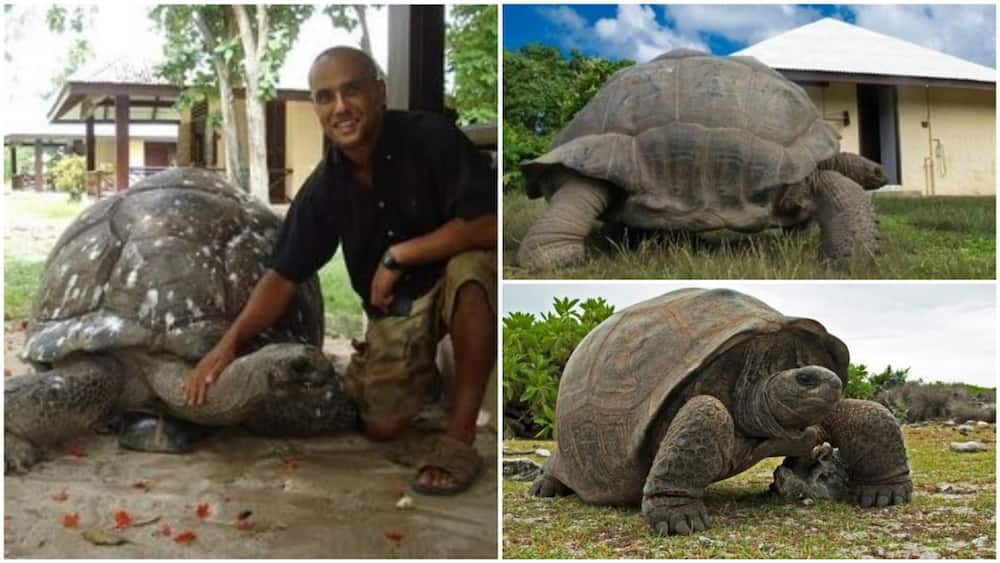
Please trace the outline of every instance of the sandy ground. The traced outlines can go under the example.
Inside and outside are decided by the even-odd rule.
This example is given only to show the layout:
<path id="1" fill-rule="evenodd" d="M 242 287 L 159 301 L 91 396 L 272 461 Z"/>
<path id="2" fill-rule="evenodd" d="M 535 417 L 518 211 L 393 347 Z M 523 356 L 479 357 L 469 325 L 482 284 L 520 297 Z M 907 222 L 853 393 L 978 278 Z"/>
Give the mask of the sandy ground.
<path id="1" fill-rule="evenodd" d="M 66 446 L 25 476 L 4 476 L 4 556 L 15 558 L 257 558 L 262 557 L 497 558 L 497 474 L 496 389 L 486 395 L 494 407 L 484 414 L 475 445 L 484 459 L 484 470 L 470 490 L 453 497 L 428 497 L 408 491 L 417 460 L 428 447 L 428 436 L 443 425 L 444 413 L 439 405 L 428 408 L 421 423 L 404 437 L 389 443 L 373 443 L 357 435 L 307 439 L 264 439 L 234 427 L 206 439 L 192 455 L 146 454 L 119 449 L 115 436 L 87 435 Z M 69 221 L 32 221 L 6 217 L 3 230 L 6 253 L 41 260 Z M 22 322 L 4 324 L 4 377 L 27 372 L 15 355 L 24 339 Z M 328 340 L 323 349 L 341 366 L 345 365 L 350 344 L 342 340 Z M 130 526 L 117 528 L 115 514 L 124 510 L 132 520 Z M 64 527 L 64 518 L 73 514 L 79 517 L 75 527 Z M 411 509 L 396 507 L 403 495 L 413 500 Z"/>

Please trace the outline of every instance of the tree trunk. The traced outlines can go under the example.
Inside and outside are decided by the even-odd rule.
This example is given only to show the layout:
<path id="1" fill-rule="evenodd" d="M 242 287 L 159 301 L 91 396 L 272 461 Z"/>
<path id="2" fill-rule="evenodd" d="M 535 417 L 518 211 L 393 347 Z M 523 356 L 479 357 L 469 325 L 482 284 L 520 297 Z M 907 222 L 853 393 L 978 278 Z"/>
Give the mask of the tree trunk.
<path id="1" fill-rule="evenodd" d="M 244 5 L 233 5 L 245 56 L 244 60 L 245 80 L 247 90 L 246 101 L 250 177 L 249 179 L 250 193 L 265 203 L 269 203 L 269 186 L 267 164 L 266 137 L 266 126 L 264 106 L 259 85 L 259 71 L 268 38 L 268 24 L 267 7 L 263 5 L 256 5 L 257 23 L 257 34 L 256 38 Z"/>
<path id="2" fill-rule="evenodd" d="M 370 56 L 373 56 L 370 43 L 369 32 L 366 17 L 366 10 L 367 6 L 363 5 L 353 5 L 362 33 L 360 49 Z"/>
<path id="3" fill-rule="evenodd" d="M 227 66 L 221 56 L 216 55 L 211 58 L 219 82 L 220 96 L 220 107 L 223 124 L 223 136 L 226 149 L 226 173 L 229 180 L 245 191 L 248 187 L 243 171 L 247 167 L 243 161 L 242 151 L 235 108 L 235 97 Z M 192 10 L 193 19 L 202 36 L 209 51 L 214 52 L 217 44 L 210 30 L 198 10 Z M 206 143 L 211 143 L 214 139 L 205 139 Z"/>

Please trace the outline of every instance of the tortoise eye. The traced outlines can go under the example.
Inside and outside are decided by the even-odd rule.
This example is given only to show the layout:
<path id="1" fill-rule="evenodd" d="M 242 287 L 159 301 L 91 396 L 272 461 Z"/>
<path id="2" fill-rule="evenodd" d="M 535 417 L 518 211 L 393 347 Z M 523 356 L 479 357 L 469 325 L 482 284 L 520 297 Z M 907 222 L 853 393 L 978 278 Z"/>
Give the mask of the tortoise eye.
<path id="1" fill-rule="evenodd" d="M 796 375 L 796 381 L 801 385 L 805 387 L 814 387 L 818 384 L 818 380 L 814 374 L 810 372 L 804 372 Z"/>

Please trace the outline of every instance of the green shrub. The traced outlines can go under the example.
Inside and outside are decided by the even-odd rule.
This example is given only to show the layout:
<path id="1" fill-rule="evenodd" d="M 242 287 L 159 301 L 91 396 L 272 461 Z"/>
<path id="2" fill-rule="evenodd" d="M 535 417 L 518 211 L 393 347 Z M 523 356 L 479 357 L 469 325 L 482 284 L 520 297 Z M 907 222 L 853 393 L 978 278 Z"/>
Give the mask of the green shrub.
<path id="1" fill-rule="evenodd" d="M 529 313 L 513 312 L 503 318 L 504 407 L 506 431 L 516 435 L 530 435 L 545 438 L 554 437 L 555 407 L 560 376 L 571 353 L 583 337 L 615 311 L 603 298 L 592 298 L 582 302 L 577 299 L 555 298 L 552 313 L 544 314 L 539 318 Z"/>
<path id="2" fill-rule="evenodd" d="M 71 201 L 80 201 L 86 189 L 86 167 L 84 157 L 77 155 L 68 155 L 60 158 L 51 168 L 52 178 L 52 182 L 56 189 L 67 192 Z"/>

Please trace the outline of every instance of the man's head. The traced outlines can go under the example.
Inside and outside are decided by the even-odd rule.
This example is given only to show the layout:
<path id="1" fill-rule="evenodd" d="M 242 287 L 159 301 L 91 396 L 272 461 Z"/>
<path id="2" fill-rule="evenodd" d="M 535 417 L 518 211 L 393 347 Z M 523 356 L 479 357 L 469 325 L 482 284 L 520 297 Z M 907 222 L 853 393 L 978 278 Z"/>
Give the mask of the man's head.
<path id="1" fill-rule="evenodd" d="M 339 46 L 324 50 L 315 60 L 309 72 L 309 83 L 314 109 L 326 136 L 340 149 L 351 151 L 376 142 L 386 97 L 384 81 L 380 78 L 377 65 L 369 55 L 355 48 Z"/>

